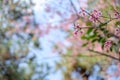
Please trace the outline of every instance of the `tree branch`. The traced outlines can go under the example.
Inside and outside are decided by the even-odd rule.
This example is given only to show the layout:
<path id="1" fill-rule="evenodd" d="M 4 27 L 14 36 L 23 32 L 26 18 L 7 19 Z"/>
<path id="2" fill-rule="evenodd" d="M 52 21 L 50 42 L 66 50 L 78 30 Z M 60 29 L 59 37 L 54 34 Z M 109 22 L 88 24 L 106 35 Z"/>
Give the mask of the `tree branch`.
<path id="1" fill-rule="evenodd" d="M 79 17 L 76 7 L 75 7 L 73 2 L 71 1 L 73 0 L 69 0 L 71 5 L 73 8 L 78 18 L 79 18 Z"/>
<path id="2" fill-rule="evenodd" d="M 93 49 L 87 49 L 90 51 L 101 55 L 104 56 L 114 59 L 118 61 L 119 61 L 119 59 L 113 56 L 109 55 L 108 54 L 97 51 L 91 50 Z"/>

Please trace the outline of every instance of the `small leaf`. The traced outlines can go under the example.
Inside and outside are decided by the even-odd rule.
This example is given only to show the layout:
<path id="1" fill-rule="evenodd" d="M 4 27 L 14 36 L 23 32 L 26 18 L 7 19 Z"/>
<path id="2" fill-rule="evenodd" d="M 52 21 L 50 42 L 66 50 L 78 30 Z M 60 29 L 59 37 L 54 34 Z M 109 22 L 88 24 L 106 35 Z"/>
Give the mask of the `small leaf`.
<path id="1" fill-rule="evenodd" d="M 104 22 L 106 23 L 101 23 L 99 26 L 99 27 L 106 26 L 108 22 Z"/>
<path id="2" fill-rule="evenodd" d="M 97 39 L 93 39 L 92 42 L 93 43 L 99 40 Z"/>
<path id="3" fill-rule="evenodd" d="M 116 26 L 120 25 L 120 21 L 118 21 L 115 23 L 115 27 Z"/>
<path id="4" fill-rule="evenodd" d="M 90 34 L 92 32 L 93 28 L 89 28 L 87 32 L 87 34 Z"/>
<path id="5" fill-rule="evenodd" d="M 84 47 L 88 45 L 88 41 L 87 43 L 85 43 L 81 46 Z"/>
<path id="6" fill-rule="evenodd" d="M 104 51 L 104 44 L 103 42 L 101 47 Z"/>
<path id="7" fill-rule="evenodd" d="M 88 22 L 87 21 L 86 26 L 91 26 L 92 24 L 92 22 Z"/>
<path id="8" fill-rule="evenodd" d="M 113 50 L 113 48 L 111 46 L 110 49 L 111 53 Z"/>

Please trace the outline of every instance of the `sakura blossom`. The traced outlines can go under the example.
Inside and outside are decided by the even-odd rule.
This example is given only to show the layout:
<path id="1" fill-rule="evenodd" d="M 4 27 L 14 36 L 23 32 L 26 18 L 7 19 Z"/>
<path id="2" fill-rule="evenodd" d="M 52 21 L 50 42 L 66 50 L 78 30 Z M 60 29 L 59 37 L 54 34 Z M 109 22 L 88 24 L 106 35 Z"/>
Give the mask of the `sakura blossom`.
<path id="1" fill-rule="evenodd" d="M 104 43 L 104 49 L 105 47 L 108 51 L 110 49 L 112 45 L 112 41 L 110 40 L 109 40 Z"/>
<path id="2" fill-rule="evenodd" d="M 120 13 L 119 12 L 115 12 L 114 15 L 115 18 L 119 20 L 120 20 Z"/>
<path id="3" fill-rule="evenodd" d="M 94 9 L 92 13 L 90 15 L 89 20 L 93 22 L 97 22 L 101 16 L 102 15 L 101 11 L 100 11 L 96 9 Z"/>
<path id="4" fill-rule="evenodd" d="M 120 37 L 120 28 L 118 27 L 116 28 L 115 29 L 115 33 L 114 34 L 118 37 Z"/>

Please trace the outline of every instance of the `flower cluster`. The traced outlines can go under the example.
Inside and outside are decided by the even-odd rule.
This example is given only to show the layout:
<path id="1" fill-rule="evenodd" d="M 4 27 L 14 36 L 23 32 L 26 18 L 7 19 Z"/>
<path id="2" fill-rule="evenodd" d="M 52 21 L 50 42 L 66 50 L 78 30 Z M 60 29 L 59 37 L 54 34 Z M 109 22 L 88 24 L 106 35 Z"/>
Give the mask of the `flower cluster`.
<path id="1" fill-rule="evenodd" d="M 95 10 L 90 14 L 89 20 L 93 22 L 97 22 L 101 15 L 102 15 L 101 11 Z"/>
<path id="2" fill-rule="evenodd" d="M 77 35 L 78 33 L 83 34 L 83 31 L 79 24 L 78 24 L 74 26 L 75 31 L 74 34 Z"/>
<path id="3" fill-rule="evenodd" d="M 115 33 L 114 34 L 118 37 L 120 37 L 120 28 L 118 26 L 115 30 Z"/>
<path id="4" fill-rule="evenodd" d="M 116 12 L 114 14 L 115 18 L 120 20 L 120 13 Z"/>
<path id="5" fill-rule="evenodd" d="M 102 12 L 97 9 L 95 9 L 90 13 L 85 10 L 86 9 L 81 8 L 81 10 L 80 14 L 82 17 L 86 16 L 86 13 L 89 18 L 89 20 L 93 22 L 93 24 L 96 22 L 100 22 L 102 24 L 101 20 L 100 19 L 101 16 L 103 20 L 104 16 L 102 16 Z M 108 50 L 112 47 L 113 41 L 114 40 L 107 40 L 104 44 L 104 48 Z M 79 24 L 75 26 L 75 30 L 74 34 L 77 35 L 79 31 L 80 35 L 81 34 L 83 33 L 82 29 L 79 25 Z M 115 36 L 120 37 L 120 27 L 119 27 L 117 28 L 116 28 L 114 33 L 113 33 Z M 113 19 L 114 21 L 114 18 L 116 19 L 120 19 L 120 13 L 119 12 L 115 12 L 114 16 L 115 15 L 115 16 Z M 89 30 L 88 32 L 91 31 L 90 30 L 91 29 L 87 29 Z M 90 33 L 88 33 L 86 33 L 88 34 Z M 111 21 L 112 21 L 112 20 L 111 19 Z M 108 22 L 109 24 L 109 21 Z M 106 34 L 106 33 L 105 32 L 105 34 Z M 87 39 L 87 38 L 86 37 L 86 39 Z"/>
<path id="6" fill-rule="evenodd" d="M 84 10 L 86 9 L 81 8 L 81 10 L 79 14 L 80 14 L 80 16 L 84 17 L 87 13 L 90 17 L 89 16 L 89 20 L 93 22 L 97 22 L 101 15 L 102 15 L 101 11 L 94 9 L 93 12 L 89 13 L 86 11 Z"/>
<path id="7" fill-rule="evenodd" d="M 110 40 L 109 40 L 104 43 L 104 49 L 105 47 L 108 51 L 110 49 L 112 45 L 112 41 Z"/>

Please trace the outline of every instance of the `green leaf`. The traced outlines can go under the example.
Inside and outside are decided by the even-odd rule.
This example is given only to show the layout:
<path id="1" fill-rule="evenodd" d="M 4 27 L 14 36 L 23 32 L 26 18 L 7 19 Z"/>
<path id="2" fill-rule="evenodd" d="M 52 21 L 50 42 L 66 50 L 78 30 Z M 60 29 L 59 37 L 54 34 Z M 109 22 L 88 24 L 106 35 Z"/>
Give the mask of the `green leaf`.
<path id="1" fill-rule="evenodd" d="M 93 43 L 97 41 L 99 40 L 95 38 L 95 39 L 92 40 L 92 44 Z"/>
<path id="2" fill-rule="evenodd" d="M 88 22 L 87 21 L 86 26 L 91 26 L 92 24 L 92 22 Z"/>
<path id="3" fill-rule="evenodd" d="M 115 24 L 116 28 L 119 24 L 120 26 L 120 21 L 117 21 Z"/>
<path id="4" fill-rule="evenodd" d="M 100 43 L 104 43 L 105 42 L 105 38 L 100 36 L 98 40 Z"/>
<path id="5" fill-rule="evenodd" d="M 104 51 L 104 44 L 103 42 L 101 47 Z"/>
<path id="6" fill-rule="evenodd" d="M 110 49 L 111 53 L 113 50 L 113 48 L 111 46 Z"/>
<path id="7" fill-rule="evenodd" d="M 93 33 L 92 30 L 93 28 L 90 29 L 86 32 L 89 34 L 86 34 L 80 38 L 88 40 L 90 40 L 96 37 L 97 36 L 97 32 L 94 31 Z"/>
<path id="8" fill-rule="evenodd" d="M 106 23 L 101 23 L 99 26 L 99 27 L 106 26 L 108 22 L 104 22 Z"/>
<path id="9" fill-rule="evenodd" d="M 84 47 L 88 45 L 88 41 L 87 43 L 82 44 L 82 47 Z"/>
<path id="10" fill-rule="evenodd" d="M 90 34 L 92 32 L 93 28 L 89 28 L 87 32 L 87 34 Z"/>
<path id="11" fill-rule="evenodd" d="M 115 53 L 118 53 L 118 49 L 119 49 L 117 45 L 113 45 L 113 46 Z"/>

